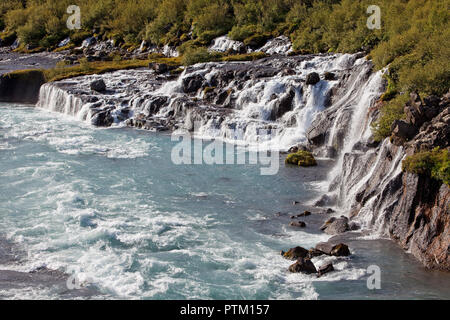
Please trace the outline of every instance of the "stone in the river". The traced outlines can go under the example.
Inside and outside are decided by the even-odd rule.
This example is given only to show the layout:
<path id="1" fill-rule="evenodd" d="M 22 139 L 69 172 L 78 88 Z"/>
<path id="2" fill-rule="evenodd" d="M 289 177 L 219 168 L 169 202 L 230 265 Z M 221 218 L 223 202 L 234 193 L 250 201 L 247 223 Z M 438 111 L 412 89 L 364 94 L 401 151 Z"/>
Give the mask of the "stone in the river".
<path id="1" fill-rule="evenodd" d="M 348 218 L 347 218 L 343 216 L 339 218 L 332 217 L 322 225 L 320 229 L 326 233 L 330 235 L 335 235 L 343 233 L 350 230 L 350 228 L 348 224 Z"/>
<path id="2" fill-rule="evenodd" d="M 94 80 L 96 81 L 91 82 L 90 86 L 91 90 L 99 92 L 104 92 L 106 89 L 106 85 L 102 78 L 98 80 Z"/>
<path id="3" fill-rule="evenodd" d="M 204 80 L 204 78 L 199 74 L 194 74 L 183 79 L 182 82 L 182 89 L 184 93 L 192 93 L 196 92 L 202 87 Z"/>
<path id="4" fill-rule="evenodd" d="M 336 197 L 334 196 L 330 196 L 326 194 L 325 194 L 318 200 L 314 203 L 314 206 L 323 207 L 329 206 L 334 204 L 336 201 Z"/>
<path id="5" fill-rule="evenodd" d="M 331 272 L 335 270 L 332 263 L 327 263 L 319 268 L 318 273 L 318 277 L 320 277 L 327 273 Z"/>
<path id="6" fill-rule="evenodd" d="M 318 73 L 314 72 L 308 74 L 306 78 L 306 85 L 314 85 L 318 83 L 320 81 L 320 77 Z"/>
<path id="7" fill-rule="evenodd" d="M 289 225 L 289 226 L 294 227 L 300 228 L 304 228 L 306 227 L 306 223 L 302 221 L 298 221 L 294 222 L 291 222 Z"/>
<path id="8" fill-rule="evenodd" d="M 289 267 L 289 271 L 292 273 L 303 273 L 308 274 L 317 273 L 317 269 L 316 268 L 310 259 L 304 258 L 299 258 L 294 264 Z"/>
<path id="9" fill-rule="evenodd" d="M 332 81 L 336 79 L 336 77 L 334 73 L 330 72 L 325 72 L 324 75 L 324 79 L 328 81 Z"/>
<path id="10" fill-rule="evenodd" d="M 304 258 L 308 256 L 309 251 L 302 247 L 299 246 L 297 247 L 289 249 L 287 252 L 282 251 L 282 256 L 287 259 L 291 260 L 295 260 L 299 258 Z"/>
<path id="11" fill-rule="evenodd" d="M 308 256 L 307 257 L 311 259 L 315 257 L 321 256 L 325 254 L 324 252 L 315 248 L 311 248 L 308 253 Z"/>
<path id="12" fill-rule="evenodd" d="M 165 73 L 169 71 L 169 68 L 167 64 L 161 63 L 150 63 L 149 66 L 149 68 L 155 71 L 156 73 L 161 74 Z"/>
<path id="13" fill-rule="evenodd" d="M 347 245 L 342 243 L 339 244 L 333 247 L 330 254 L 333 256 L 341 257 L 343 256 L 347 256 L 351 255 L 351 253 Z"/>
<path id="14" fill-rule="evenodd" d="M 333 245 L 329 242 L 321 242 L 316 245 L 315 250 L 322 252 L 327 255 L 331 255 L 331 252 L 333 248 Z"/>
<path id="15" fill-rule="evenodd" d="M 356 231 L 361 229 L 360 225 L 354 222 L 353 222 L 349 224 L 349 229 L 352 231 Z"/>

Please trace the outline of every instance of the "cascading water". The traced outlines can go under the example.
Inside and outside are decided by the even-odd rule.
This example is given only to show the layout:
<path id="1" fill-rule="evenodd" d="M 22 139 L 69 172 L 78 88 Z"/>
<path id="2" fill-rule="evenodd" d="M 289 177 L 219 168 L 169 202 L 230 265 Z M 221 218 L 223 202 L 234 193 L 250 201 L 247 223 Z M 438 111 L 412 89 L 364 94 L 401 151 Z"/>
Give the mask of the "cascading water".
<path id="1" fill-rule="evenodd" d="M 108 91 L 100 94 L 89 90 L 89 83 L 100 76 L 82 77 L 50 84 L 42 87 L 38 106 L 70 115 L 97 124 L 99 112 L 110 116 L 109 124 L 120 124 L 128 119 L 144 121 L 144 127 L 156 123 L 174 130 L 190 127 L 193 120 L 203 123 L 196 134 L 219 138 L 236 140 L 236 132 L 241 132 L 237 138 L 239 143 L 250 144 L 260 143 L 262 139 L 266 139 L 265 147 L 271 149 L 285 150 L 294 145 L 307 142 L 306 133 L 316 115 L 330 107 L 330 97 L 334 88 L 342 85 L 338 77 L 334 80 L 322 80 L 313 85 L 305 85 L 305 77 L 312 72 L 323 74 L 327 72 L 344 73 L 355 64 L 367 64 L 362 59 L 356 60 L 355 55 L 325 55 L 306 57 L 286 57 L 276 56 L 255 62 L 235 63 L 208 63 L 187 68 L 177 79 L 156 75 L 150 70 L 119 71 L 102 76 L 108 87 Z M 210 101 L 205 95 L 208 88 L 218 90 L 217 94 L 226 93 L 226 101 Z M 262 137 L 259 132 L 264 129 L 271 132 L 270 139 Z"/>

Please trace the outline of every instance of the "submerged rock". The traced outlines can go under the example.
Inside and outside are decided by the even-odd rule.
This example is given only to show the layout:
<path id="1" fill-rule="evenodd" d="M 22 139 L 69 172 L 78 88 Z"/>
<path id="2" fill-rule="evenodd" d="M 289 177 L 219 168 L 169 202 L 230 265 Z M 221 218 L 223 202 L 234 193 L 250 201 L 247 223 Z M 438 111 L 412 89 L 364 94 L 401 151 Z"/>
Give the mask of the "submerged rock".
<path id="1" fill-rule="evenodd" d="M 289 271 L 292 273 L 301 273 L 310 274 L 317 273 L 317 270 L 313 263 L 310 259 L 306 258 L 299 258 L 294 264 L 289 267 Z"/>
<path id="2" fill-rule="evenodd" d="M 294 227 L 300 228 L 304 228 L 306 227 L 306 223 L 302 221 L 298 221 L 294 222 L 291 222 L 289 225 L 289 226 Z"/>

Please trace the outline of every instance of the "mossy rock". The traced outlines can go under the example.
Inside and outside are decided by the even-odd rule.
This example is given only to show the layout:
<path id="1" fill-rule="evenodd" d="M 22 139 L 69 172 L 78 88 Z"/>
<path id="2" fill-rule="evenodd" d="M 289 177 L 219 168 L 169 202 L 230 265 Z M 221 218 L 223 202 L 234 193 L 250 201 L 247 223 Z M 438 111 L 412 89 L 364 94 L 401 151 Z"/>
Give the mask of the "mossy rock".
<path id="1" fill-rule="evenodd" d="M 293 153 L 288 155 L 285 161 L 286 164 L 298 165 L 299 166 L 306 167 L 317 166 L 317 163 L 314 157 L 310 152 L 306 151 L 299 151 L 295 153 Z"/>

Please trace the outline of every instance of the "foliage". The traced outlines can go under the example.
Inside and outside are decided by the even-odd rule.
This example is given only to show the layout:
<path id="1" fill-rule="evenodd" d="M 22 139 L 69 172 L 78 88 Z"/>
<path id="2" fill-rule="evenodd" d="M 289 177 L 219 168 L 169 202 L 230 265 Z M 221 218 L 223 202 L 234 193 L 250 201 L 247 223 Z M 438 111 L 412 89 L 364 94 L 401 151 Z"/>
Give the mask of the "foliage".
<path id="1" fill-rule="evenodd" d="M 445 149 L 442 150 L 438 148 L 431 151 L 420 152 L 413 155 L 407 157 L 402 163 L 402 167 L 403 171 L 409 172 L 421 175 L 427 175 L 446 184 L 450 186 L 450 164 L 449 151 Z"/>
<path id="2" fill-rule="evenodd" d="M 391 136 L 391 127 L 394 121 L 404 118 L 404 107 L 408 99 L 408 95 L 399 95 L 393 99 L 388 102 L 383 103 L 380 110 L 380 114 L 378 118 L 372 125 L 372 129 L 374 136 L 375 141 L 381 141 L 385 138 Z"/>
<path id="3" fill-rule="evenodd" d="M 307 167 L 314 166 L 318 165 L 313 155 L 309 152 L 300 150 L 300 151 L 288 155 L 285 161 L 286 164 L 299 165 L 297 166 Z"/>

